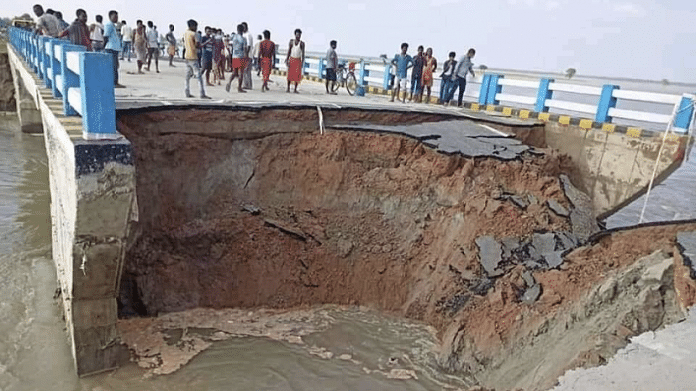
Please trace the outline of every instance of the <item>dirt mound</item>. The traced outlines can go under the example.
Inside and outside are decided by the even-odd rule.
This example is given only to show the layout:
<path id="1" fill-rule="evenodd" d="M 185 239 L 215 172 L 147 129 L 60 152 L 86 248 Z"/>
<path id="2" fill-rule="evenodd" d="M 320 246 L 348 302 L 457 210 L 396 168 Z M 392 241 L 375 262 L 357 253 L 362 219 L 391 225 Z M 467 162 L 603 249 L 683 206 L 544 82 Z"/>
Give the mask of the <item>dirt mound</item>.
<path id="1" fill-rule="evenodd" d="M 601 344 L 606 350 L 596 351 L 585 345 L 589 337 L 577 342 L 568 354 L 558 354 L 546 369 L 542 347 L 554 348 L 550 341 L 563 342 L 565 326 L 580 328 L 592 318 L 588 314 L 575 323 L 565 320 L 596 307 L 607 308 L 592 290 L 612 273 L 643 274 L 655 264 L 635 261 L 660 249 L 659 266 L 674 256 L 674 227 L 615 235 L 563 257 L 564 252 L 586 239 L 597 227 L 581 212 L 582 196 L 562 174 L 569 171 L 568 160 L 550 151 L 530 151 L 511 161 L 439 153 L 410 138 L 368 132 L 334 131 L 321 135 L 314 131 L 317 123 L 293 113 L 300 125 L 285 124 L 270 116 L 268 122 L 230 123 L 194 111 L 121 116 L 119 129 L 132 141 L 136 156 L 139 220 L 127 253 L 120 305 L 122 315 L 154 315 L 199 307 L 221 308 L 252 307 L 288 308 L 327 303 L 365 305 L 429 323 L 439 330 L 443 346 L 439 364 L 448 371 L 472 373 L 485 387 L 511 388 L 550 385 L 568 367 L 598 362 L 630 335 L 678 319 L 680 313 L 673 286 L 692 283 L 688 276 L 674 284 L 676 265 L 631 298 L 622 294 L 631 309 L 662 303 L 654 318 L 629 323 L 629 315 L 612 310 L 618 318 L 586 333 L 619 336 Z M 616 275 L 617 287 L 629 288 L 636 281 Z M 270 114 L 224 114 L 261 118 Z M 202 128 L 185 127 L 193 120 Z"/>

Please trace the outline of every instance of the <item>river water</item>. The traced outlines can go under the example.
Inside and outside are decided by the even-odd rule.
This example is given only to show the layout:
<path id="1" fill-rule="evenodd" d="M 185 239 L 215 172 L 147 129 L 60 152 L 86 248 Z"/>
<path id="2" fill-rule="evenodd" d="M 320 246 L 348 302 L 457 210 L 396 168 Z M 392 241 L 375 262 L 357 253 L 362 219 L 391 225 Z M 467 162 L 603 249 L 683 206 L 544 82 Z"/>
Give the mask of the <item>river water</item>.
<path id="1" fill-rule="evenodd" d="M 57 286 L 54 264 L 51 257 L 50 199 L 47 162 L 43 138 L 19 133 L 11 117 L 0 117 L 0 259 L 0 390 L 202 390 L 303 390 L 310 389 L 333 390 L 427 390 L 465 387 L 468 383 L 437 372 L 433 365 L 435 340 L 427 327 L 367 311 L 357 310 L 326 310 L 333 321 L 327 329 L 305 337 L 306 346 L 314 346 L 334 354 L 331 359 L 319 358 L 304 347 L 283 342 L 258 338 L 235 338 L 216 343 L 174 374 L 150 378 L 144 377 L 145 371 L 131 363 L 116 371 L 83 379 L 76 377 L 59 302 L 54 296 Z M 646 221 L 653 221 L 696 218 L 696 149 L 685 164 L 665 182 L 653 189 L 646 215 Z M 643 203 L 643 197 L 607 220 L 608 227 L 637 224 Z M 412 371 L 419 377 L 405 380 L 390 379 L 386 375 L 393 369 Z M 352 361 L 337 358 L 349 354 Z"/>

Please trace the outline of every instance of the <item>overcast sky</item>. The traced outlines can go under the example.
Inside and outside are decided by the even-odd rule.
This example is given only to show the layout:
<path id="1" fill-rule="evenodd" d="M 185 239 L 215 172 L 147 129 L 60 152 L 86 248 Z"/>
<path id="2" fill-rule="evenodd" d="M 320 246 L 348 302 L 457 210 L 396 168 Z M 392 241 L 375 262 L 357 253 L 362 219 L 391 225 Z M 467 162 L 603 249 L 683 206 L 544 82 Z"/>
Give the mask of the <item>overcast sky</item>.
<path id="1" fill-rule="evenodd" d="M 393 56 L 398 51 L 401 42 L 409 42 L 412 53 L 418 45 L 434 48 L 435 57 L 443 61 L 449 51 L 456 51 L 458 55 L 473 47 L 478 50 L 474 63 L 499 68 L 560 72 L 570 67 L 576 68 L 579 75 L 591 75 L 677 81 L 696 83 L 696 1 L 692 0 L 492 0 L 475 1 L 455 0 L 348 0 L 344 2 L 308 0 L 274 1 L 203 1 L 199 2 L 172 0 L 159 2 L 148 0 L 53 0 L 41 4 L 45 7 L 62 11 L 66 20 L 73 21 L 76 8 L 86 8 L 91 23 L 97 13 L 105 16 L 113 8 L 132 26 L 137 19 L 154 21 L 162 34 L 171 22 L 175 25 L 177 36 L 184 32 L 188 18 L 197 19 L 199 26 L 212 25 L 231 33 L 238 22 L 247 21 L 254 36 L 269 28 L 273 40 L 286 45 L 296 27 L 302 28 L 308 50 L 322 51 L 327 48 L 329 39 L 337 39 L 339 53 L 369 56 L 378 56 L 383 53 Z M 31 2 L 3 0 L 2 12 L 10 16 L 31 12 Z"/>

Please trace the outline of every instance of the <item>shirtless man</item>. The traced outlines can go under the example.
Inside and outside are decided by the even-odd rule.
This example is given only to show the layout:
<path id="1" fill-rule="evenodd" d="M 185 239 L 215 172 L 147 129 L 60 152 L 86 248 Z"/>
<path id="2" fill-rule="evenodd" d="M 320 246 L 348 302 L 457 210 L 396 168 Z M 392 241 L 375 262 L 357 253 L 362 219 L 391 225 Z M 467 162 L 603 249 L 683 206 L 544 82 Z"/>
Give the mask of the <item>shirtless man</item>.
<path id="1" fill-rule="evenodd" d="M 291 83 L 295 82 L 294 93 L 298 93 L 297 88 L 299 83 L 302 79 L 302 71 L 305 60 L 305 44 L 301 39 L 302 30 L 296 28 L 295 33 L 295 38 L 289 41 L 289 47 L 286 58 L 286 63 L 288 71 L 287 78 L 287 88 L 286 92 L 290 93 L 290 87 Z"/>

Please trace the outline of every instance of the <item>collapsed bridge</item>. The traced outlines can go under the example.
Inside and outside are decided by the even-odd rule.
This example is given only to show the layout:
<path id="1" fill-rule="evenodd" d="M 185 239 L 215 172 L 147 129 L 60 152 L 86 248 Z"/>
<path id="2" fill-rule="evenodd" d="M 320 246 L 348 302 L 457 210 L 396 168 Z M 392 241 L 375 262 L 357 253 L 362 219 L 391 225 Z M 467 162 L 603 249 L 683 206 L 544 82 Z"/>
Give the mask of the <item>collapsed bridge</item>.
<path id="1" fill-rule="evenodd" d="M 448 370 L 472 374 L 484 384 L 502 387 L 548 383 L 564 368 L 608 358 L 628 336 L 678 320 L 694 298 L 689 262 L 674 241 L 678 232 L 696 230 L 694 225 L 654 228 L 597 239 L 599 248 L 591 246 L 599 229 L 597 222 L 644 192 L 656 167 L 658 181 L 680 165 L 690 137 L 644 133 L 640 137 L 573 125 L 447 109 L 401 109 L 386 105 L 222 102 L 203 105 L 171 100 L 124 99 L 118 102 L 114 126 L 126 138 L 110 141 L 84 141 L 81 118 L 63 115 L 61 103 L 50 95 L 12 48 L 10 58 L 25 104 L 31 99 L 41 116 L 50 165 L 55 257 L 78 373 L 87 374 L 117 366 L 121 352 L 117 316 L 150 316 L 198 307 L 289 307 L 329 303 L 367 305 L 435 325 L 443 344 L 439 364 Z M 565 355 L 555 357 L 555 364 L 535 371 L 537 378 L 524 376 L 541 363 L 530 359 L 522 366 L 518 355 L 540 358 L 554 344 L 569 342 L 567 329 L 576 332 Z M 590 331 L 609 341 L 596 348 L 582 331 L 599 319 L 602 327 Z"/>

